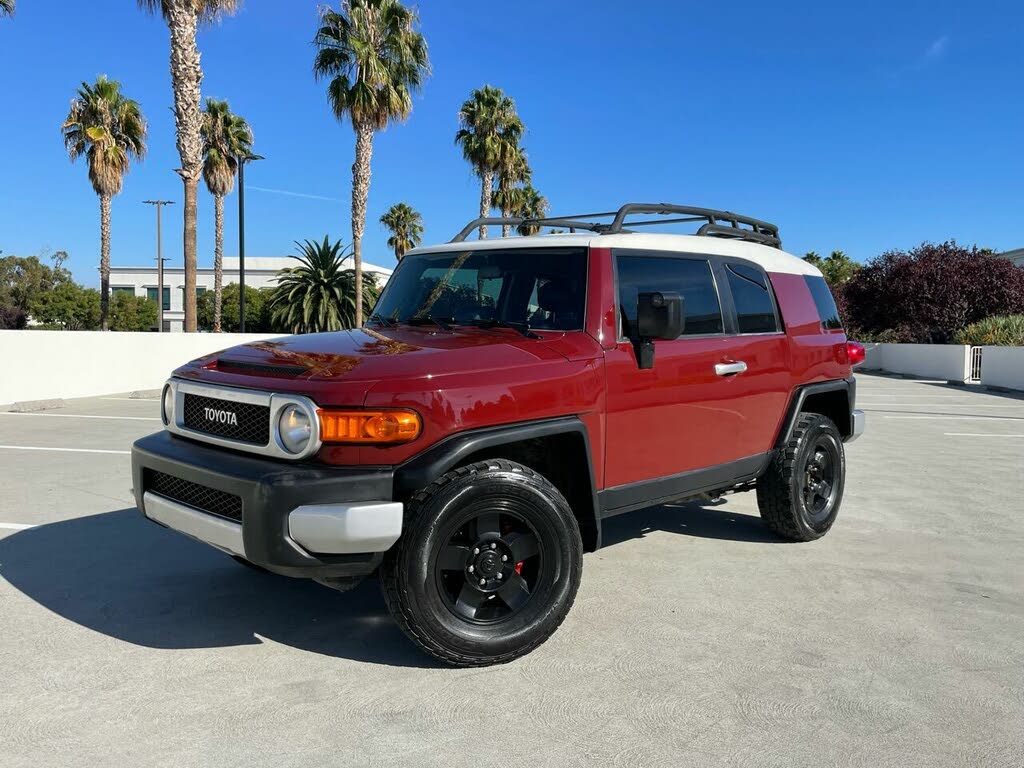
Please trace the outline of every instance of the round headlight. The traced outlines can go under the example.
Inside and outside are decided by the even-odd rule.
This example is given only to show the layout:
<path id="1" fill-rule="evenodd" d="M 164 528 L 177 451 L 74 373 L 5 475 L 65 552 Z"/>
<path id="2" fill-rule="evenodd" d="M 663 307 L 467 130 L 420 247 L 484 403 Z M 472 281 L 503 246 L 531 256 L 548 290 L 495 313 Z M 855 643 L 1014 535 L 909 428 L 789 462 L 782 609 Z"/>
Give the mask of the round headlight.
<path id="1" fill-rule="evenodd" d="M 173 420 L 174 416 L 174 394 L 170 385 L 166 385 L 163 389 L 161 409 L 162 422 L 166 425 L 170 424 Z"/>
<path id="2" fill-rule="evenodd" d="M 305 410 L 295 405 L 289 405 L 282 409 L 278 423 L 278 432 L 282 445 L 290 452 L 296 454 L 300 453 L 306 449 L 312 436 L 312 427 L 310 419 Z"/>

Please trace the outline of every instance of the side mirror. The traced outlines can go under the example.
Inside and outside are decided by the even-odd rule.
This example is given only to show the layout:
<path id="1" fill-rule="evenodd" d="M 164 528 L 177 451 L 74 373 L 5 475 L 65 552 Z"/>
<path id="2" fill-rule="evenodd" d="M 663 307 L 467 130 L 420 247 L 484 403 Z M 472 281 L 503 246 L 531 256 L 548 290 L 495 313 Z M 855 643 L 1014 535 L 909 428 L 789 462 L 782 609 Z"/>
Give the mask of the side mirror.
<path id="1" fill-rule="evenodd" d="M 636 348 L 639 369 L 652 369 L 654 362 L 654 339 L 674 340 L 682 334 L 685 326 L 684 299 L 676 292 L 642 292 L 638 294 L 637 313 L 637 337 L 634 341 Z"/>

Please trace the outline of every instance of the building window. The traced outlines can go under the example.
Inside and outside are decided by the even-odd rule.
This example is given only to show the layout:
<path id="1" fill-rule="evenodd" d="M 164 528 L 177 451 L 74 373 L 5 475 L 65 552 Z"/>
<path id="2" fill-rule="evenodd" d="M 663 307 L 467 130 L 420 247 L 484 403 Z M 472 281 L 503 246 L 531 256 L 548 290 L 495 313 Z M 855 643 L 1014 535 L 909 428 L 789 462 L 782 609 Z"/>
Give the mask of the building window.
<path id="1" fill-rule="evenodd" d="M 125 295 L 135 297 L 135 288 L 132 286 L 112 286 L 111 291 L 113 296 L 121 295 Z"/>
<path id="2" fill-rule="evenodd" d="M 163 289 L 163 308 L 165 311 L 170 310 L 170 287 L 165 286 Z M 157 300 L 157 286 L 146 287 L 147 295 L 147 299 L 155 303 Z"/>

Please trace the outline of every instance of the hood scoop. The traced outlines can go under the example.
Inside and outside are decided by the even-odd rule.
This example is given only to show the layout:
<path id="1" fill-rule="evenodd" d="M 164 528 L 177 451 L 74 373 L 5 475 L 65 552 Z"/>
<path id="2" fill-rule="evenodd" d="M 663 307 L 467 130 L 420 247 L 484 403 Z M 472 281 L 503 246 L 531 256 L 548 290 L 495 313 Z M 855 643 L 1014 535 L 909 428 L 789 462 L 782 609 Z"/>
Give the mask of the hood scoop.
<path id="1" fill-rule="evenodd" d="M 236 360 L 221 358 L 216 361 L 216 370 L 232 373 L 285 377 L 296 377 L 306 373 L 310 370 L 306 367 L 275 364 L 258 363 L 245 360 Z"/>

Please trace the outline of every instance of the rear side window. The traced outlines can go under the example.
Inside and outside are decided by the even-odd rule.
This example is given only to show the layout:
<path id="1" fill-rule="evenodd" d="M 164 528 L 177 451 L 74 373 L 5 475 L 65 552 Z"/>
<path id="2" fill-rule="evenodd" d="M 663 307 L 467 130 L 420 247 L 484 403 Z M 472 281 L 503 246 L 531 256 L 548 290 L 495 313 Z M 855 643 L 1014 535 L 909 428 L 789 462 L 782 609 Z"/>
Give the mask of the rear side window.
<path id="1" fill-rule="evenodd" d="M 619 255 L 617 259 L 618 281 L 618 294 L 623 336 L 635 338 L 638 294 L 642 292 L 677 292 L 683 297 L 685 318 L 684 336 L 723 333 L 723 323 L 719 300 L 710 265 L 707 260 L 670 257 L 652 257 Z"/>
<path id="2" fill-rule="evenodd" d="M 728 263 L 725 268 L 737 315 L 738 332 L 742 334 L 763 333 L 776 333 L 780 329 L 770 288 L 763 272 L 751 266 Z"/>
<path id="3" fill-rule="evenodd" d="M 816 306 L 819 318 L 824 329 L 841 329 L 843 325 L 834 299 L 824 278 L 813 276 L 805 276 L 804 279 Z"/>

